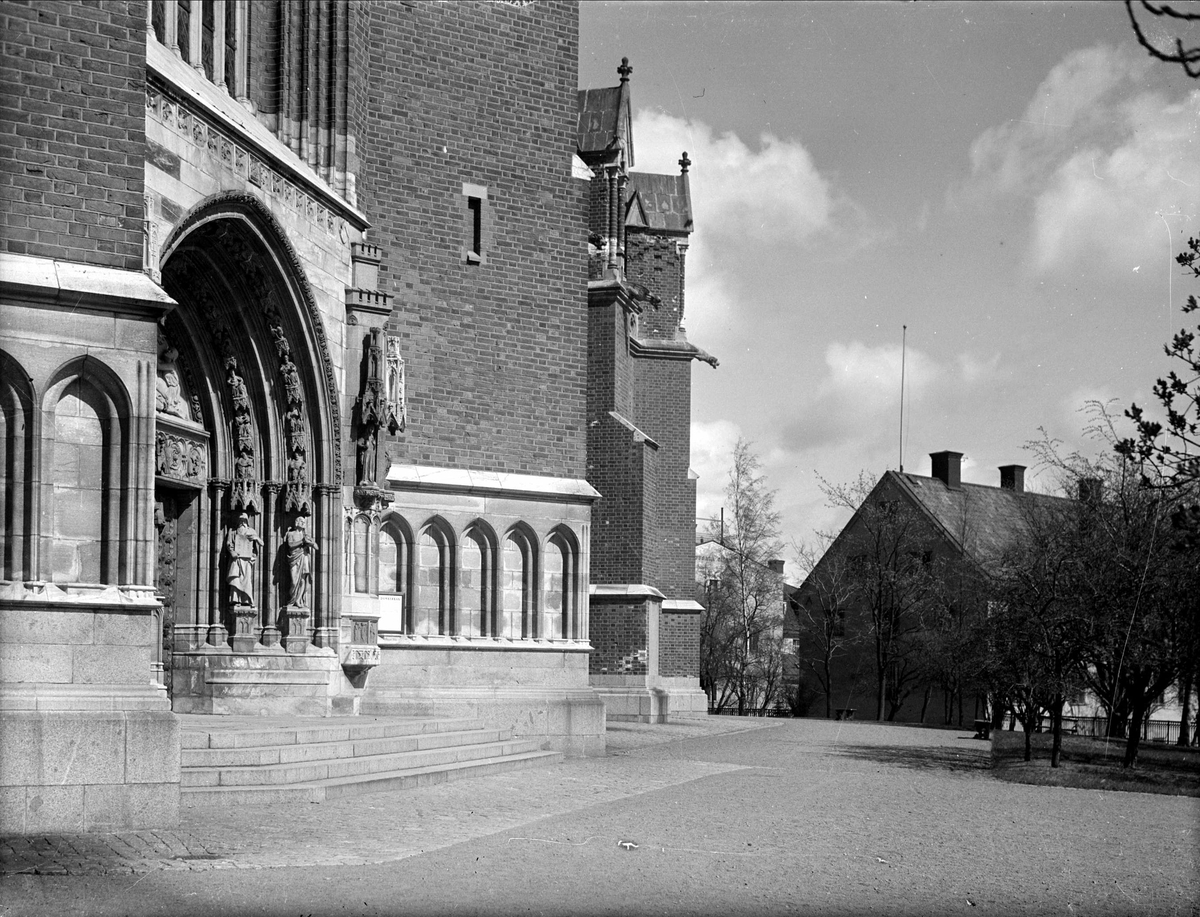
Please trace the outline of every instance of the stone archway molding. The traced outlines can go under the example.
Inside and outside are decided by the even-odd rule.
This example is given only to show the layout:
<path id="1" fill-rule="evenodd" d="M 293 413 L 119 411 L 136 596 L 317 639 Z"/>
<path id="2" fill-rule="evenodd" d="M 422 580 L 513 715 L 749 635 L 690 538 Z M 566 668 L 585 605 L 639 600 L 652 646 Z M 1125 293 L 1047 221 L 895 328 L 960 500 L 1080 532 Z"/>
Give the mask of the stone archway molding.
<path id="1" fill-rule="evenodd" d="M 301 259 L 276 217 L 258 197 L 242 191 L 227 191 L 209 196 L 195 205 L 175 226 L 162 247 L 158 269 L 162 270 L 180 245 L 191 233 L 216 218 L 240 219 L 249 223 L 264 239 L 282 263 L 285 280 L 303 306 L 302 320 L 306 330 L 311 336 L 320 364 L 320 377 L 323 382 L 323 409 L 330 429 L 333 446 L 329 453 L 332 481 L 320 482 L 340 487 L 344 480 L 342 448 L 342 426 L 339 389 L 321 314 Z M 281 362 L 286 362 L 285 355 L 280 353 Z"/>

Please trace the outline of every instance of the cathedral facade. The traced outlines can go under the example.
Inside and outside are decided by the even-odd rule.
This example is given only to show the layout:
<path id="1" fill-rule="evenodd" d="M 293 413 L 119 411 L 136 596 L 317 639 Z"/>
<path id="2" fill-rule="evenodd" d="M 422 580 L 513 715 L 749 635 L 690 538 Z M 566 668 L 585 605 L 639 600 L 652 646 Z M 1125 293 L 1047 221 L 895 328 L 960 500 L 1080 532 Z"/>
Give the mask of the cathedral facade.
<path id="1" fill-rule="evenodd" d="M 571 754 L 602 754 L 606 717 L 656 721 L 705 712 L 698 681 L 698 619 L 692 597 L 695 486 L 688 470 L 691 362 L 711 359 L 683 336 L 684 265 L 691 222 L 686 153 L 678 175 L 639 175 L 634 166 L 627 62 L 615 88 L 579 92 L 577 11 L 572 3 L 396 3 L 367 0 L 116 0 L 102 3 L 4 4 L 5 144 L 0 269 L 0 388 L 4 411 L 0 570 L 0 817 L 5 831 L 97 830 L 173 823 L 179 815 L 179 714 L 303 716 L 474 716 Z"/>

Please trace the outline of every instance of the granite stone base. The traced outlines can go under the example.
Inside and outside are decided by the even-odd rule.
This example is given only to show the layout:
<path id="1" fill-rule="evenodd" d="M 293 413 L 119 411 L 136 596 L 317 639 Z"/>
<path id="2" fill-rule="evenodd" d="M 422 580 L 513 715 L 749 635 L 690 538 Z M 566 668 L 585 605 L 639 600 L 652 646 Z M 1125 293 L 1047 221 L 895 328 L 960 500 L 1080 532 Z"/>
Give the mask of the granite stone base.
<path id="1" fill-rule="evenodd" d="M 495 647 L 454 648 L 446 646 L 421 647 L 382 647 L 382 661 L 369 675 L 361 702 L 361 714 L 475 718 L 490 726 L 511 729 L 516 736 L 542 738 L 544 747 L 572 756 L 603 755 L 605 751 L 605 706 L 587 682 L 587 652 L 543 650 L 532 651 Z"/>

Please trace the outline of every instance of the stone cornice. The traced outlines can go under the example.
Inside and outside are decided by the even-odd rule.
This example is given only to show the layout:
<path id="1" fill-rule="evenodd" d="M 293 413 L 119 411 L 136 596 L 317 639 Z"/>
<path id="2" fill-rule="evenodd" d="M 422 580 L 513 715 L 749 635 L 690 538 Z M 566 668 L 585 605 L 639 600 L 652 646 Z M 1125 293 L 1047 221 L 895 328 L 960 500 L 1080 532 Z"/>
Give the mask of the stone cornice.
<path id="1" fill-rule="evenodd" d="M 575 503 L 589 503 L 599 498 L 600 494 L 586 480 L 466 469 L 453 469 L 392 463 L 385 478 L 392 489 L 411 491 L 415 490 L 448 493 L 466 493 L 504 497 L 519 497 Z"/>
<path id="2" fill-rule="evenodd" d="M 97 309 L 138 313 L 152 312 L 156 316 L 173 308 L 177 303 L 145 273 L 0 252 L 0 291 L 6 299 L 49 305 L 59 305 L 76 309 Z"/>

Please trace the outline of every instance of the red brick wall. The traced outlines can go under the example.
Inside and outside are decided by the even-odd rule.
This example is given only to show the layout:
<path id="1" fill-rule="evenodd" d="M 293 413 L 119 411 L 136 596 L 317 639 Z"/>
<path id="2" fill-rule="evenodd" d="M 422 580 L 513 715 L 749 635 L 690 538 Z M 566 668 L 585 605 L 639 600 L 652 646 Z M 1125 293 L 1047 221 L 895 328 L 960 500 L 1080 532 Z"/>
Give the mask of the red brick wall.
<path id="1" fill-rule="evenodd" d="M 589 638 L 593 648 L 588 665 L 590 674 L 627 675 L 648 675 L 648 611 L 646 603 L 611 602 L 593 597 L 589 607 Z"/>
<path id="2" fill-rule="evenodd" d="M 584 478 L 587 345 L 586 183 L 570 177 L 577 116 L 578 21 L 574 4 L 371 3 L 360 8 L 367 21 L 364 51 L 373 75 L 365 106 L 350 106 L 359 159 L 358 201 L 373 223 L 370 240 L 385 249 L 379 288 L 395 297 L 389 332 L 400 337 L 407 366 L 409 430 L 381 446 L 394 461 Z M 486 264 L 463 263 L 464 213 L 463 182 L 488 188 L 485 219 Z"/>
<path id="3" fill-rule="evenodd" d="M 664 677 L 697 677 L 699 670 L 700 634 L 701 614 L 691 614 L 673 613 L 664 611 L 660 618 L 659 655 L 659 674 Z"/>
<path id="4" fill-rule="evenodd" d="M 0 245 L 5 251 L 132 270 L 142 269 L 144 240 L 145 41 L 146 13 L 145 2 L 72 3 L 40 1 L 32 3 L 7 2 L 0 13 L 0 78 L 4 86 L 0 115 L 0 141 L 6 153 L 0 159 Z"/>
<path id="5" fill-rule="evenodd" d="M 680 286 L 682 263 L 676 248 L 678 238 L 630 230 L 626 243 L 626 270 L 629 278 L 648 288 L 650 292 L 662 300 L 657 308 L 647 305 L 641 320 L 641 332 L 642 336 L 673 339 L 680 322 L 681 309 Z"/>
<path id="6" fill-rule="evenodd" d="M 657 451 L 643 440 L 639 441 L 629 428 L 610 416 L 606 415 L 588 426 L 589 458 L 588 480 L 603 496 L 593 504 L 591 582 L 614 584 L 643 583 L 654 584 L 655 574 L 651 544 L 655 535 L 653 514 L 656 500 Z"/>
<path id="7" fill-rule="evenodd" d="M 696 495 L 695 481 L 690 478 L 690 361 L 640 358 L 635 361 L 636 407 L 634 422 L 659 444 L 658 469 L 658 501 L 656 505 L 654 546 L 656 566 L 662 571 L 662 578 L 654 584 L 670 598 L 690 598 L 694 592 L 695 552 L 694 542 Z"/>

